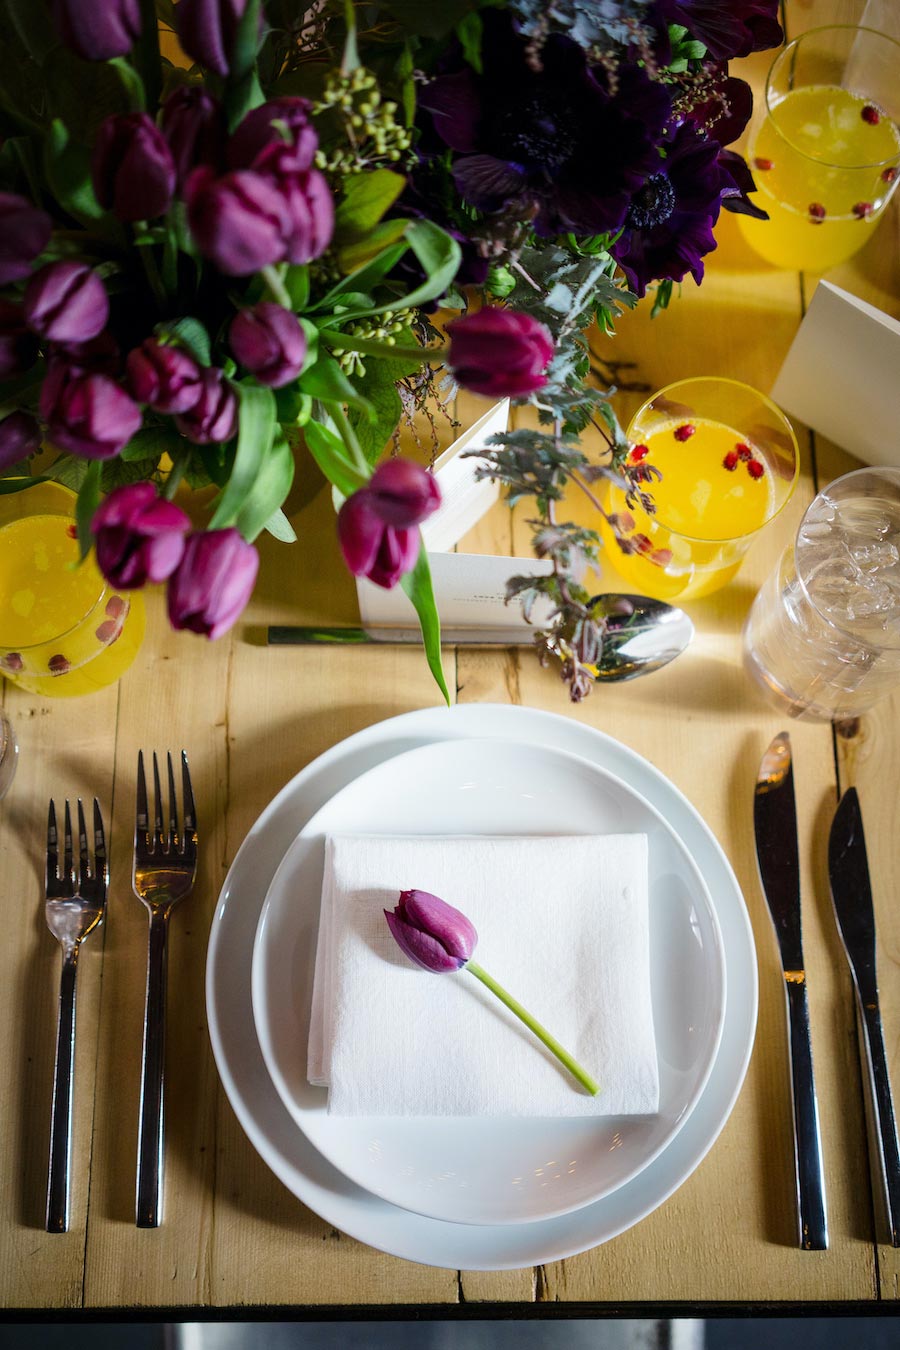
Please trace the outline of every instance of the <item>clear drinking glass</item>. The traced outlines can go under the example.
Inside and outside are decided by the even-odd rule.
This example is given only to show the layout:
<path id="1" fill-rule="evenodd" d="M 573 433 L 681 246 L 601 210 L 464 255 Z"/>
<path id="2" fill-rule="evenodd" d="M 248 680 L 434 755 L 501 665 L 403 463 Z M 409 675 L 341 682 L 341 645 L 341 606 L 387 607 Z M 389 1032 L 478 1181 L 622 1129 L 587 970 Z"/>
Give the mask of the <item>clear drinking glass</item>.
<path id="1" fill-rule="evenodd" d="M 79 563 L 72 510 L 74 495 L 55 484 L 41 484 L 0 500 L 0 672 L 15 684 L 44 697 L 73 696 L 89 693 L 116 681 L 134 660 L 144 634 L 143 597 L 133 592 L 119 592 L 109 586 L 90 557 Z"/>
<path id="2" fill-rule="evenodd" d="M 750 136 L 750 161 L 758 191 L 754 201 L 770 214 L 767 222 L 739 215 L 740 228 L 755 251 L 778 267 L 819 272 L 852 256 L 869 238 L 897 185 L 900 165 L 900 43 L 872 29 L 845 25 L 811 30 L 786 46 L 775 58 L 767 80 L 761 120 Z"/>
<path id="3" fill-rule="evenodd" d="M 854 716 L 866 710 L 900 683 L 900 469 L 866 467 L 839 478 L 814 499 L 801 522 L 794 546 L 789 547 L 755 599 L 744 629 L 745 667 L 773 703 L 788 715 L 814 720 L 835 720 Z"/>
<path id="4" fill-rule="evenodd" d="M 734 577 L 754 538 L 785 506 L 797 481 L 799 459 L 796 438 L 787 419 L 769 398 L 739 381 L 714 377 L 698 377 L 671 384 L 650 398 L 637 413 L 627 429 L 630 462 L 645 467 L 653 476 L 640 485 L 651 494 L 655 510 L 649 513 L 617 488 L 610 489 L 609 502 L 629 551 L 625 554 L 614 541 L 608 541 L 607 559 L 627 583 L 627 589 L 663 600 L 700 598 L 722 587 Z"/>

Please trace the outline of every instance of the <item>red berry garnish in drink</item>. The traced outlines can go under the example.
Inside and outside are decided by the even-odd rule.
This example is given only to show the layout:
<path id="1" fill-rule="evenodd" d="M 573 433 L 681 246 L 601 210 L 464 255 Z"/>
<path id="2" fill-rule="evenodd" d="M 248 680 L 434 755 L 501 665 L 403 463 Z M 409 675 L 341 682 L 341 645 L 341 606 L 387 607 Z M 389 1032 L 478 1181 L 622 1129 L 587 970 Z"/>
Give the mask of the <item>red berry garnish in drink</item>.
<path id="1" fill-rule="evenodd" d="M 694 435 L 696 430 L 695 426 L 689 423 L 685 423 L 677 427 L 674 431 L 674 436 L 677 441 L 684 442 Z"/>
<path id="2" fill-rule="evenodd" d="M 126 613 L 127 607 L 127 602 L 120 597 L 113 595 L 108 601 L 105 607 L 105 611 L 108 616 L 115 619 L 121 617 Z"/>
<path id="3" fill-rule="evenodd" d="M 77 527 L 75 524 L 71 524 L 66 527 L 66 532 L 69 538 L 73 539 L 77 539 Z"/>
<path id="4" fill-rule="evenodd" d="M 642 461 L 649 453 L 649 446 L 644 444 L 640 444 L 633 447 L 630 458 L 635 463 Z"/>
<path id="5" fill-rule="evenodd" d="M 739 460 L 739 456 L 737 450 L 732 450 L 727 453 L 723 460 L 723 467 L 729 471 L 734 471 L 737 467 Z"/>
<path id="6" fill-rule="evenodd" d="M 664 568 L 671 562 L 673 554 L 671 549 L 665 548 L 657 548 L 650 555 L 649 561 L 659 567 Z"/>
<path id="7" fill-rule="evenodd" d="M 753 458 L 753 452 L 750 446 L 745 443 L 737 443 L 735 449 L 741 462 L 747 462 Z"/>
<path id="8" fill-rule="evenodd" d="M 808 209 L 809 217 L 813 223 L 821 223 L 826 218 L 826 208 L 820 203 L 814 202 L 809 205 Z"/>
<path id="9" fill-rule="evenodd" d="M 630 512 L 624 510 L 613 514 L 609 519 L 609 523 L 613 528 L 627 533 L 634 529 L 635 523 L 634 519 Z"/>
<path id="10" fill-rule="evenodd" d="M 108 619 L 103 621 L 95 631 L 95 635 L 98 641 L 105 644 L 110 644 L 120 636 L 122 629 L 122 624 L 113 619 Z"/>
<path id="11" fill-rule="evenodd" d="M 858 202 L 852 208 L 853 214 L 859 219 L 864 220 L 869 218 L 873 212 L 873 205 L 869 202 Z"/>
<path id="12" fill-rule="evenodd" d="M 874 126 L 879 124 L 880 120 L 880 112 L 873 104 L 866 104 L 861 110 L 861 118 L 868 124 Z"/>
<path id="13" fill-rule="evenodd" d="M 753 159 L 754 167 L 761 171 L 768 171 L 772 169 L 773 163 L 771 159 L 757 156 Z"/>
<path id="14" fill-rule="evenodd" d="M 752 458 L 747 464 L 747 469 L 750 476 L 756 480 L 760 479 L 765 473 L 765 468 L 762 462 Z"/>
<path id="15" fill-rule="evenodd" d="M 892 166 L 884 169 L 881 174 L 882 181 L 889 184 L 894 182 L 897 179 L 898 169 Z"/>
<path id="16" fill-rule="evenodd" d="M 63 654 L 56 654 L 49 659 L 48 666 L 51 674 L 55 676 L 60 675 L 66 672 L 70 669 L 70 662 Z"/>
<path id="17" fill-rule="evenodd" d="M 0 667 L 10 672 L 19 672 L 23 667 L 23 657 L 17 652 L 10 652 L 0 659 Z"/>
<path id="18" fill-rule="evenodd" d="M 632 537 L 632 541 L 639 552 L 644 553 L 650 552 L 653 547 L 651 540 L 645 534 L 637 534 Z"/>

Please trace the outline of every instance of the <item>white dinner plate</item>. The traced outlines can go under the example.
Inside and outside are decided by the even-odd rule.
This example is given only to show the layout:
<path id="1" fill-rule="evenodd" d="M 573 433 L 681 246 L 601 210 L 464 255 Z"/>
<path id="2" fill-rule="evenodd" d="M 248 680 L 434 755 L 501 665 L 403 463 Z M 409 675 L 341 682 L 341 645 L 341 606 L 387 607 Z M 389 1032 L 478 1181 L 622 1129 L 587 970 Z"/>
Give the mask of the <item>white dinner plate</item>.
<path id="1" fill-rule="evenodd" d="M 652 806 L 614 775 L 580 758 L 541 746 L 475 739 L 439 742 L 394 757 L 352 781 L 312 817 L 289 848 L 272 881 L 257 930 L 252 972 L 253 1013 L 263 1056 L 283 1103 L 313 1145 L 350 1179 L 388 1201 L 432 1218 L 474 1224 L 522 1223 L 554 1217 L 591 1203 L 624 1184 L 657 1157 L 687 1120 L 707 1080 L 719 1043 L 725 1007 L 725 977 L 720 930 L 703 878 L 680 839 Z M 558 835 L 640 833 L 648 836 L 651 993 L 660 1077 L 660 1110 L 653 1116 L 586 1116 L 564 1119 L 444 1118 L 343 1118 L 327 1114 L 327 1091 L 307 1083 L 306 1057 L 326 835 L 398 833 L 410 835 Z"/>
<path id="2" fill-rule="evenodd" d="M 697 1167 L 725 1125 L 744 1078 L 754 1038 L 757 1003 L 757 971 L 752 932 L 737 881 L 714 836 L 687 800 L 649 762 L 611 738 L 567 717 L 514 706 L 474 704 L 416 711 L 376 724 L 338 744 L 301 771 L 267 806 L 245 838 L 228 872 L 213 919 L 207 961 L 207 1011 L 214 1056 L 228 1098 L 252 1144 L 287 1188 L 329 1224 L 374 1247 L 403 1258 L 449 1269 L 493 1270 L 521 1268 L 575 1255 L 616 1236 L 659 1207 Z M 281 860 L 305 823 L 338 791 L 374 765 L 425 743 L 466 737 L 493 737 L 566 750 L 610 770 L 654 805 L 685 843 L 712 894 L 721 929 L 728 993 L 719 1052 L 695 1110 L 665 1150 L 631 1181 L 599 1200 L 563 1216 L 519 1225 L 456 1224 L 419 1215 L 384 1201 L 346 1179 L 301 1132 L 280 1099 L 263 1060 L 253 1022 L 251 995 L 251 961 L 255 932 L 268 888 Z"/>

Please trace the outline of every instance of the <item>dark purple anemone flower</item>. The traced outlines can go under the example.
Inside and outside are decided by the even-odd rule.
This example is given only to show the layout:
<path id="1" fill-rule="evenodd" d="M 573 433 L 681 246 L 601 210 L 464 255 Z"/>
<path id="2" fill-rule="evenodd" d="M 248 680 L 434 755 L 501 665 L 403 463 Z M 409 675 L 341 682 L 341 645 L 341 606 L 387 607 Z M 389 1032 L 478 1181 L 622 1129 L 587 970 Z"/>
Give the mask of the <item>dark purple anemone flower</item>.
<path id="1" fill-rule="evenodd" d="M 653 171 L 658 161 L 656 149 L 671 111 L 668 91 L 636 65 L 620 69 L 614 95 L 602 67 L 589 67 L 584 51 L 571 39 L 555 33 L 543 44 L 539 71 L 529 63 L 527 42 L 504 12 L 490 9 L 483 12 L 482 74 L 467 67 L 437 77 L 424 87 L 419 100 L 440 140 L 456 152 L 451 169 L 462 198 L 483 212 L 514 204 L 523 217 L 532 214 L 535 233 L 546 236 L 568 231 L 587 236 L 621 227 L 632 195 Z"/>
<path id="2" fill-rule="evenodd" d="M 702 137 L 690 123 L 684 123 L 673 132 L 666 146 L 665 158 L 658 161 L 658 169 L 632 197 L 621 236 L 610 248 L 625 273 L 631 289 L 642 297 L 650 281 L 666 279 L 681 281 L 689 271 L 698 284 L 704 275 L 703 256 L 717 247 L 712 229 L 719 215 L 724 191 L 736 191 L 732 176 L 719 164 L 720 146 L 716 141 Z"/>
<path id="3" fill-rule="evenodd" d="M 709 56 L 716 60 L 729 60 L 780 45 L 783 39 L 783 32 L 778 21 L 779 0 L 672 0 L 657 0 L 656 11 L 658 19 L 665 24 L 678 24 L 687 28 L 692 36 L 706 46 Z"/>

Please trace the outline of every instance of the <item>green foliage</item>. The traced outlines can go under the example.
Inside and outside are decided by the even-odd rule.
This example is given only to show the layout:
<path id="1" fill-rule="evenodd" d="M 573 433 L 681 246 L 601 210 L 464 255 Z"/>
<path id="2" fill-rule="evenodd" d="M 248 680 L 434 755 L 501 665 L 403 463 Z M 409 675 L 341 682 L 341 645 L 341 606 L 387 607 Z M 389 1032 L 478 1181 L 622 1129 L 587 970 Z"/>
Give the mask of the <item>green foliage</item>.
<path id="1" fill-rule="evenodd" d="M 304 436 L 307 447 L 327 480 L 345 497 L 350 495 L 365 484 L 366 478 L 352 461 L 340 436 L 320 421 L 312 419 L 304 429 Z"/>
<path id="2" fill-rule="evenodd" d="M 267 461 L 272 454 L 276 425 L 274 396 L 272 391 L 250 382 L 246 381 L 236 386 L 240 395 L 239 430 L 233 460 L 227 482 L 218 499 L 209 527 L 215 529 L 236 525 L 258 478 L 268 471 Z M 270 504 L 259 525 L 260 529 L 275 508 L 281 505 L 282 498 Z"/>
<path id="3" fill-rule="evenodd" d="M 80 554 L 83 559 L 89 552 L 93 542 L 91 527 L 93 517 L 100 503 L 102 491 L 101 486 L 102 463 L 95 460 L 87 463 L 78 492 L 75 509 L 75 518 Z"/>
<path id="4" fill-rule="evenodd" d="M 416 610 L 421 628 L 426 657 L 431 672 L 449 707 L 451 699 L 442 667 L 440 622 L 436 604 L 427 553 L 420 537 L 420 548 L 416 566 L 412 571 L 401 578 L 401 586 Z"/>
<path id="5" fill-rule="evenodd" d="M 335 214 L 335 241 L 337 245 L 368 236 L 407 185 L 403 176 L 385 168 L 377 168 L 369 172 L 352 175 L 343 181 L 343 196 Z"/>

